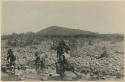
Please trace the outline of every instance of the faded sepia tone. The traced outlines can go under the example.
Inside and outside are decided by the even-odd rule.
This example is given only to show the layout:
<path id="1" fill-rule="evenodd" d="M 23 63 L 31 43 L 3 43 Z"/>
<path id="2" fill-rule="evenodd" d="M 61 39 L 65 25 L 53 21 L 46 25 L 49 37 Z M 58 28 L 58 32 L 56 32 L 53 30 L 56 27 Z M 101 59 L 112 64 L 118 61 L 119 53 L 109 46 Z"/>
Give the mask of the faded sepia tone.
<path id="1" fill-rule="evenodd" d="M 79 29 L 97 32 L 104 33 L 123 33 L 124 31 L 123 32 L 125 17 L 125 2 L 41 2 L 39 3 L 38 1 L 34 2 L 26 2 L 28 1 L 20 2 L 14 2 L 10 1 L 12 2 L 3 2 L 2 5 L 2 17 L 3 21 L 2 26 L 4 27 L 3 29 L 3 33 L 8 34 L 12 33 L 13 32 L 21 33 L 22 32 L 35 31 L 35 32 L 40 30 L 49 26 L 57 25 L 72 28 L 77 28 Z"/>
<path id="2" fill-rule="evenodd" d="M 40 1 L 2 1 L 2 30 L 1 35 L 2 33 L 1 44 L 1 79 L 4 81 L 108 81 L 106 80 L 113 81 L 122 81 L 124 77 L 124 44 L 125 10 L 125 2 L 100 2 L 96 1 L 92 2 L 92 1 L 87 2 L 83 1 L 75 1 L 77 2 L 69 1 L 64 1 L 60 2 L 54 1 L 50 2 Z"/>

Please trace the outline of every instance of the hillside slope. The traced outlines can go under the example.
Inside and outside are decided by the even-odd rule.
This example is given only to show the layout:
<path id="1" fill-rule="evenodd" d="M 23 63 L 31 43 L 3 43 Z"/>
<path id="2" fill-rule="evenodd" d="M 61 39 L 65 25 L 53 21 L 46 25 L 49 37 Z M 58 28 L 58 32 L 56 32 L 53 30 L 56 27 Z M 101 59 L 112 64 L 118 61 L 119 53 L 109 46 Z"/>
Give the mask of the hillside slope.
<path id="1" fill-rule="evenodd" d="M 51 26 L 47 28 L 39 31 L 36 33 L 39 35 L 58 35 L 62 36 L 60 35 L 64 36 L 68 36 L 81 35 L 86 35 L 93 34 L 97 34 L 97 33 L 86 31 L 81 30 L 77 29 L 71 29 L 64 27 L 55 26 Z"/>

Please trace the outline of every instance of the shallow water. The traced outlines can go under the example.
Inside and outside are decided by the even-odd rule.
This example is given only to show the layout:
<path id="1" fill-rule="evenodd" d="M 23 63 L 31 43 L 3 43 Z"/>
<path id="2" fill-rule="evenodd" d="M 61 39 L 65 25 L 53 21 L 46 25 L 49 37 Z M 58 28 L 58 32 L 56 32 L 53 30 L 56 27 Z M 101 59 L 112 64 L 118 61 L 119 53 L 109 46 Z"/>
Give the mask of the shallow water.
<path id="1" fill-rule="evenodd" d="M 39 74 L 31 72 L 22 74 L 20 75 L 11 75 L 13 74 L 10 75 L 6 73 L 1 72 L 3 73 L 1 73 L 2 79 L 4 81 L 22 81 L 20 80 L 25 81 L 39 81 L 43 80 L 50 81 L 61 81 L 61 79 L 59 75 L 54 73 L 52 74 L 51 72 L 51 77 L 49 73 L 47 74 Z M 85 81 L 89 80 L 89 81 L 94 80 L 98 81 L 96 80 L 123 80 L 123 78 L 118 79 L 118 78 L 115 77 L 117 76 L 108 76 L 110 75 L 103 76 L 103 79 L 99 79 L 90 77 L 90 75 L 80 74 L 81 76 L 81 78 L 77 78 L 72 72 L 65 72 L 65 76 L 63 80 L 64 81 Z"/>

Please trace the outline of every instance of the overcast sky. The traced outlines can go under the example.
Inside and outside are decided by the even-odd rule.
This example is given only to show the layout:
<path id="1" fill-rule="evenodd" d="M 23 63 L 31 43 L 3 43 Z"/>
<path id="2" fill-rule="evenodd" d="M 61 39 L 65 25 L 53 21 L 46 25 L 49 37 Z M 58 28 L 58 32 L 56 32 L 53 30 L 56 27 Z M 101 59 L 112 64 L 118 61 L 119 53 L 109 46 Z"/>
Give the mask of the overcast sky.
<path id="1" fill-rule="evenodd" d="M 56 25 L 58 26 L 62 26 L 70 28 L 81 29 L 83 30 L 96 32 L 103 33 L 122 33 L 124 32 L 125 22 L 125 2 L 40 2 L 36 1 L 32 2 L 28 2 L 24 1 L 20 2 L 14 2 L 10 1 L 12 2 L 3 2 L 2 5 L 2 33 L 5 34 L 9 34 L 14 32 L 18 33 L 27 32 L 33 31 L 31 32 L 36 32 L 47 27 Z"/>

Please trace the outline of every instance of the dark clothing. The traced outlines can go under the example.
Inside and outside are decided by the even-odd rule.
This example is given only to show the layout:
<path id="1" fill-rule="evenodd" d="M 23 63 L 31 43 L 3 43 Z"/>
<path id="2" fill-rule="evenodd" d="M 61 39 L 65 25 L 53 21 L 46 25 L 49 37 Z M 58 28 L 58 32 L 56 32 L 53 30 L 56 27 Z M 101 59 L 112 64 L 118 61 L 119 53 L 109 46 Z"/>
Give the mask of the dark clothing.
<path id="1" fill-rule="evenodd" d="M 38 71 L 41 69 L 41 64 L 40 57 L 38 56 L 36 56 L 35 64 L 37 72 Z"/>
<path id="2" fill-rule="evenodd" d="M 57 57 L 58 57 L 64 54 L 65 48 L 62 46 L 58 46 L 57 49 Z"/>
<path id="3" fill-rule="evenodd" d="M 35 63 L 37 64 L 40 63 L 40 57 L 36 57 Z"/>
<path id="4" fill-rule="evenodd" d="M 11 54 L 12 55 L 8 55 L 7 57 L 7 61 L 8 61 L 10 66 L 13 66 L 15 63 L 16 57 L 15 56 Z"/>
<path id="5" fill-rule="evenodd" d="M 66 60 L 64 55 L 61 55 L 59 58 L 58 64 L 59 62 L 60 66 L 60 69 L 63 73 L 65 70 L 65 68 Z"/>
<path id="6" fill-rule="evenodd" d="M 100 55 L 101 56 L 97 58 L 100 59 L 98 58 L 108 57 L 107 51 L 105 51 Z"/>
<path id="7" fill-rule="evenodd" d="M 59 60 L 60 65 L 63 67 L 65 67 L 65 64 L 67 64 L 67 61 L 64 55 L 65 51 L 67 54 L 70 49 L 67 45 L 59 45 L 57 48 L 57 56 Z"/>
<path id="8" fill-rule="evenodd" d="M 9 48 L 7 55 L 7 60 L 9 69 L 11 72 L 15 72 L 15 63 L 16 57 L 14 55 L 12 50 L 10 49 Z"/>
<path id="9" fill-rule="evenodd" d="M 57 49 L 57 57 L 59 57 L 65 53 L 66 52 L 67 54 L 70 49 L 68 46 L 58 46 Z"/>
<path id="10" fill-rule="evenodd" d="M 108 57 L 108 55 L 107 51 L 104 51 L 101 55 L 100 57 L 102 58 L 103 57 Z"/>
<path id="11" fill-rule="evenodd" d="M 60 70 L 63 72 L 65 72 L 65 68 L 67 64 L 67 61 L 64 55 L 65 51 L 67 54 L 70 49 L 65 43 L 63 40 L 62 42 L 60 42 L 57 48 L 57 52 L 58 62 L 60 65 Z"/>
<path id="12" fill-rule="evenodd" d="M 71 71 L 73 68 L 73 66 L 66 61 L 68 60 L 66 60 L 64 55 L 63 54 L 60 58 L 62 59 L 59 59 L 58 63 L 60 64 L 60 68 L 61 72 L 65 72 L 66 70 Z"/>
<path id="13" fill-rule="evenodd" d="M 9 62 L 14 62 L 16 59 L 17 58 L 13 55 L 9 55 L 8 54 L 7 59 Z"/>
<path id="14" fill-rule="evenodd" d="M 61 55 L 59 59 L 59 63 L 63 65 L 66 63 L 66 60 L 64 55 Z"/>

